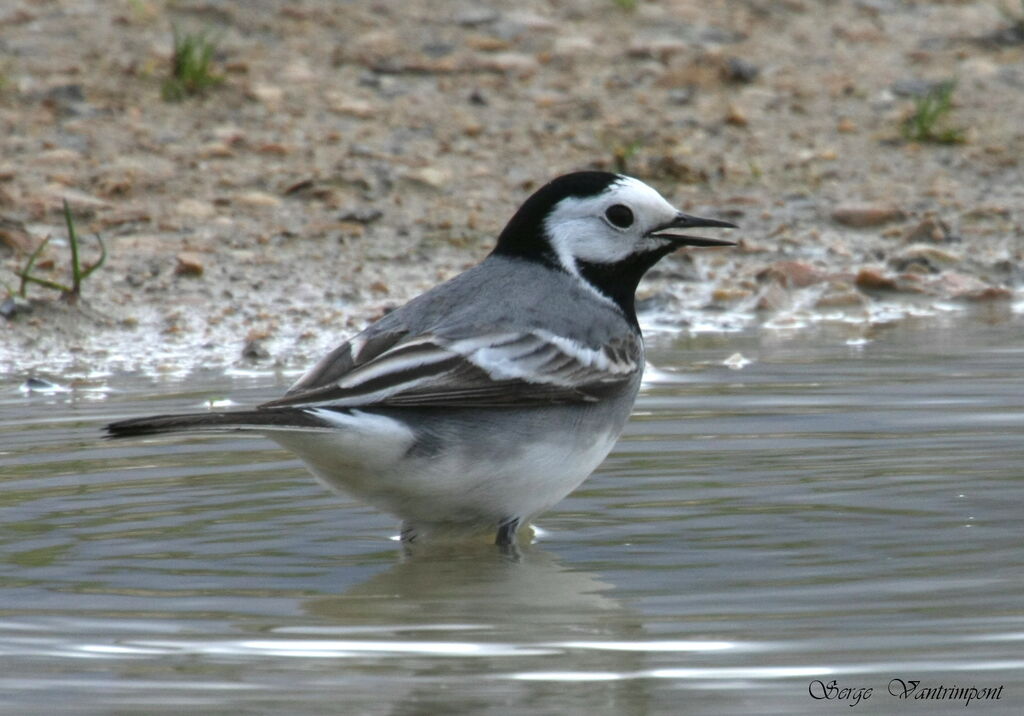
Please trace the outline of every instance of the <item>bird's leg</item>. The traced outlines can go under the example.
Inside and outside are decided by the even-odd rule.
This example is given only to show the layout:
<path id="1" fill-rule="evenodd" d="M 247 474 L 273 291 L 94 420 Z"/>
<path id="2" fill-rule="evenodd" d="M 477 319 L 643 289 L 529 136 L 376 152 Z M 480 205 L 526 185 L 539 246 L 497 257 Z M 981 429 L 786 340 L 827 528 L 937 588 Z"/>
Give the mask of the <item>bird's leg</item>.
<path id="1" fill-rule="evenodd" d="M 499 523 L 495 544 L 499 546 L 506 547 L 514 544 L 516 539 L 516 533 L 519 526 L 519 518 L 508 518 Z"/>

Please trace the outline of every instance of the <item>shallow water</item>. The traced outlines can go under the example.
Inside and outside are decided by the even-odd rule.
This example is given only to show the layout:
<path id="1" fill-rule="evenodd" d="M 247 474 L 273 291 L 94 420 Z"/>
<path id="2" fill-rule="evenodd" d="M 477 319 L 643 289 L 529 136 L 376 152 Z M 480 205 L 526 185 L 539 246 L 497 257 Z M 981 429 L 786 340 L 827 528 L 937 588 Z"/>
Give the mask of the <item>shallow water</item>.
<path id="1" fill-rule="evenodd" d="M 538 521 L 541 536 L 515 559 L 484 544 L 403 554 L 393 540 L 394 520 L 325 492 L 290 455 L 257 438 L 184 438 L 109 442 L 99 439 L 100 426 L 115 416 L 194 409 L 213 396 L 253 402 L 279 393 L 288 376 L 199 374 L 181 382 L 131 376 L 84 381 L 69 392 L 21 392 L 22 375 L 0 385 L 0 710 L 11 713 L 524 713 L 813 713 L 846 708 L 860 694 L 856 712 L 959 713 L 964 700 L 906 703 L 888 692 L 894 678 L 928 687 L 1004 687 L 999 698 L 969 705 L 988 714 L 1024 711 L 1024 555 L 1020 512 L 1024 497 L 1024 322 L 975 316 L 901 323 L 852 342 L 842 331 L 758 331 L 651 340 L 650 358 L 661 370 L 645 388 L 623 442 L 583 488 Z M 818 700 L 833 679 L 850 693 L 838 702 Z M 721 364 L 736 351 L 753 361 L 738 371 Z"/>

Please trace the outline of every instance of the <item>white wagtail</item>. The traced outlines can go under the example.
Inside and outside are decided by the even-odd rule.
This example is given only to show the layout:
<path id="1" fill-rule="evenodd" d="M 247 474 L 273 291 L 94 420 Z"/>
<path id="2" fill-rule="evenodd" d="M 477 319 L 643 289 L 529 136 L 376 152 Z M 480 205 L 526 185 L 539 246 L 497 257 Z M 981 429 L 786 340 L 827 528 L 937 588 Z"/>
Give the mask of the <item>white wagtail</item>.
<path id="1" fill-rule="evenodd" d="M 504 228 L 492 253 L 476 266 L 394 310 L 325 356 L 279 399 L 249 410 L 137 418 L 113 423 L 106 429 L 116 437 L 179 431 L 242 430 L 261 433 L 298 455 L 323 483 L 401 518 L 405 542 L 430 534 L 497 529 L 497 544 L 510 546 L 521 523 L 556 504 L 585 480 L 607 456 L 623 429 L 638 392 L 645 362 L 642 338 L 634 308 L 635 291 L 646 270 L 681 246 L 724 246 L 733 242 L 682 235 L 679 231 L 697 227 L 736 227 L 731 222 L 686 216 L 640 180 L 611 173 L 588 171 L 560 176 L 531 195 Z"/>

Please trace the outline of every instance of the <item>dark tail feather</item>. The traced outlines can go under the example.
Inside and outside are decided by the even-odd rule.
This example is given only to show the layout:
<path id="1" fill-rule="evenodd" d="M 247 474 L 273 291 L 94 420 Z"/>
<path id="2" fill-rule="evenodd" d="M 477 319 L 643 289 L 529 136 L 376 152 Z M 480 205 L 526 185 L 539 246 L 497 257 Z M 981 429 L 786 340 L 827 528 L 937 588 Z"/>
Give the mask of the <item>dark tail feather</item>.
<path id="1" fill-rule="evenodd" d="M 270 409 L 153 416 L 125 420 L 107 424 L 106 429 L 109 437 L 115 438 L 192 431 L 205 432 L 242 431 L 246 430 L 320 428 L 328 427 L 328 423 L 300 408 Z"/>

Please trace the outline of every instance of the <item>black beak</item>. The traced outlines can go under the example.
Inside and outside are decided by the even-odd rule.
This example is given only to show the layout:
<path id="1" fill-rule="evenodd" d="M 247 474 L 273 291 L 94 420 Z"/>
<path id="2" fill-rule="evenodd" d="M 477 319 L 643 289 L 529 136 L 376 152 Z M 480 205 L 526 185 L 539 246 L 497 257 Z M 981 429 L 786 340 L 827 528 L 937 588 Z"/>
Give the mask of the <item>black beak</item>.
<path id="1" fill-rule="evenodd" d="M 647 233 L 647 237 L 670 239 L 677 246 L 699 246 L 703 247 L 724 246 L 735 246 L 735 242 L 731 241 L 691 236 L 675 233 L 672 229 L 686 229 L 707 227 L 738 228 L 738 226 L 730 222 L 714 219 L 707 219 L 688 215 L 680 212 L 674 219 L 660 226 L 656 227 Z"/>

